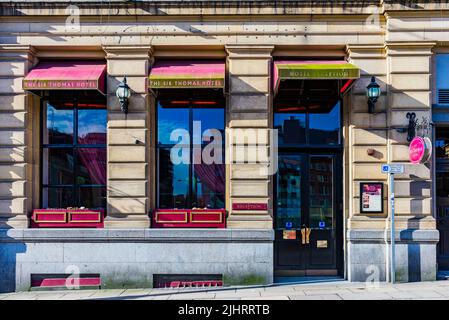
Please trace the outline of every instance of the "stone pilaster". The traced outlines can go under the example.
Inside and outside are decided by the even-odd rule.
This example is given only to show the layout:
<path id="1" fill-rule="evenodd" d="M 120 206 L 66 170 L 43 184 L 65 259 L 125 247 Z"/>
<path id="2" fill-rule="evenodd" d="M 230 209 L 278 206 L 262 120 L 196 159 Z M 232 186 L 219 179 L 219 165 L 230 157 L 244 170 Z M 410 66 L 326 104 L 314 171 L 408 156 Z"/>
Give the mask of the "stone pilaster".
<path id="1" fill-rule="evenodd" d="M 22 80 L 31 68 L 34 62 L 34 50 L 31 46 L 9 45 L 1 45 L 0 50 L 0 228 L 27 228 L 28 224 L 27 214 L 32 208 L 32 188 L 31 184 L 32 152 L 32 113 L 34 98 L 22 89 Z"/>
<path id="2" fill-rule="evenodd" d="M 350 93 L 350 98 L 344 108 L 345 130 L 345 170 L 347 183 L 345 188 L 346 200 L 346 207 L 349 211 L 347 229 L 385 229 L 385 219 L 388 213 L 387 192 L 385 188 L 384 209 L 383 214 L 372 217 L 360 213 L 359 183 L 367 181 L 376 181 L 387 182 L 387 176 L 381 173 L 380 164 L 388 162 L 387 137 L 387 94 L 388 88 L 386 55 L 384 45 L 354 45 L 347 48 L 349 61 L 360 68 L 361 77 L 355 83 Z M 366 87 L 370 82 L 373 75 L 380 86 L 382 94 L 375 105 L 374 113 L 369 114 L 366 93 Z M 367 149 L 374 149 L 373 155 L 368 155 Z"/>
<path id="3" fill-rule="evenodd" d="M 149 228 L 148 212 L 149 208 L 149 154 L 150 117 L 149 96 L 147 85 L 151 55 L 151 46 L 104 46 L 106 54 L 108 75 L 107 82 L 108 128 L 108 190 L 107 194 L 108 200 L 108 216 L 105 222 L 105 228 Z M 120 105 L 115 93 L 118 85 L 125 75 L 127 78 L 127 82 L 132 91 L 132 95 L 129 102 L 129 112 L 126 116 L 120 109 Z"/>
<path id="4" fill-rule="evenodd" d="M 229 74 L 228 121 L 229 134 L 226 153 L 229 157 L 228 175 L 230 179 L 228 187 L 228 205 L 229 211 L 228 228 L 272 228 L 272 217 L 270 183 L 271 175 L 265 172 L 269 161 L 268 156 L 270 144 L 269 135 L 271 108 L 271 52 L 274 46 L 246 45 L 227 45 L 226 49 L 228 54 L 227 62 Z M 234 210 L 233 205 L 237 203 L 261 203 L 267 206 L 267 210 Z"/>
<path id="5" fill-rule="evenodd" d="M 407 112 L 415 112 L 417 121 L 421 122 L 424 116 L 430 122 L 432 118 L 431 105 L 431 73 L 432 49 L 435 43 L 391 43 L 387 44 L 390 89 L 389 96 L 389 153 L 391 162 L 406 163 L 406 174 L 395 176 L 395 201 L 396 229 L 436 229 L 435 220 L 432 216 L 431 185 L 431 163 L 415 165 L 409 163 L 407 134 L 404 129 L 408 126 Z"/>

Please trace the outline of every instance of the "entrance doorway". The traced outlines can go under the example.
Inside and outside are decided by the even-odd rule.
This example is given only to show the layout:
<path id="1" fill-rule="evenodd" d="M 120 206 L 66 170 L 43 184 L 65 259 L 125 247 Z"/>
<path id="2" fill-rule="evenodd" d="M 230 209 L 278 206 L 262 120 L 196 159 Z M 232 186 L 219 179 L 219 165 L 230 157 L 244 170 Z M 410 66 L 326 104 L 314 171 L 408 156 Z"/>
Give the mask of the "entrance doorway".
<path id="1" fill-rule="evenodd" d="M 338 275 L 337 252 L 337 214 L 341 201 L 341 186 L 337 187 L 341 182 L 341 160 L 339 154 L 321 154 L 299 153 L 283 153 L 279 157 L 279 169 L 276 182 L 277 199 L 275 229 L 276 236 L 275 247 L 275 263 L 276 273 L 280 275 Z"/>
<path id="2" fill-rule="evenodd" d="M 313 80 L 302 80 L 300 81 L 287 81 L 280 86 L 274 104 L 274 128 L 278 130 L 278 171 L 274 180 L 274 226 L 275 232 L 274 255 L 274 276 L 332 276 L 343 275 L 343 171 L 342 154 L 343 148 L 341 131 L 342 115 L 339 81 Z"/>

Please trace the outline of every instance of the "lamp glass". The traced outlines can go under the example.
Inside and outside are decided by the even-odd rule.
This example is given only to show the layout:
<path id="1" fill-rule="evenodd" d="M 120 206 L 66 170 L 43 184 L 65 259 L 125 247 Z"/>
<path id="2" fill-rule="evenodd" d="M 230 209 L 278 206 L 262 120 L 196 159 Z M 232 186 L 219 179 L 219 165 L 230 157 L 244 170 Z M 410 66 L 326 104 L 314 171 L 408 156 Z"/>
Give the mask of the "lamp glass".
<path id="1" fill-rule="evenodd" d="M 376 86 L 370 86 L 372 87 L 368 87 L 367 94 L 369 98 L 378 98 L 380 95 L 380 88 Z"/>

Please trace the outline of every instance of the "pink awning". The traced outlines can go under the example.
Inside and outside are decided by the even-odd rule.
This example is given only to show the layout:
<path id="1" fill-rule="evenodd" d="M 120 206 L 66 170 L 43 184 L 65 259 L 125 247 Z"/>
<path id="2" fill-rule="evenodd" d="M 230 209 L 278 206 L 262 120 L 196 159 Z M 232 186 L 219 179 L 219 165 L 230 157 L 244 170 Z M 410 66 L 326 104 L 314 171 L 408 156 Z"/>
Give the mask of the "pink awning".
<path id="1" fill-rule="evenodd" d="M 167 88 L 223 88 L 225 81 L 225 63 L 221 61 L 159 61 L 154 64 L 151 70 L 149 78 L 149 87 L 154 89 Z"/>
<path id="2" fill-rule="evenodd" d="M 30 72 L 23 80 L 23 90 L 97 90 L 105 94 L 106 63 L 95 61 L 48 61 L 40 63 L 34 68 Z"/>

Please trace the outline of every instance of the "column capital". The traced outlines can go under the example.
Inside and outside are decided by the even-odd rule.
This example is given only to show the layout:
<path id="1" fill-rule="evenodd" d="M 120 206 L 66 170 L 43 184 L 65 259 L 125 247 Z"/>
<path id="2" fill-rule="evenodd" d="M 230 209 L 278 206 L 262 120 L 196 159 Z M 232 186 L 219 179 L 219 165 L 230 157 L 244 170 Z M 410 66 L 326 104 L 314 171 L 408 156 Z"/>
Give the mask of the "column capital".
<path id="1" fill-rule="evenodd" d="M 27 60 L 32 63 L 33 63 L 36 56 L 37 51 L 34 46 L 27 45 L 7 44 L 3 44 L 5 45 L 0 45 L 0 59 L 14 59 Z"/>
<path id="2" fill-rule="evenodd" d="M 384 44 L 379 44 L 375 45 L 347 45 L 346 48 L 346 52 L 349 58 L 352 59 L 362 58 L 379 59 L 384 59 L 386 56 L 386 49 Z"/>
<path id="3" fill-rule="evenodd" d="M 402 55 L 400 56 L 414 55 L 412 56 L 421 55 L 433 55 L 433 48 L 438 44 L 435 42 L 426 42 L 386 42 L 387 54 L 390 56 L 396 55 L 397 56 Z"/>
<path id="4" fill-rule="evenodd" d="M 275 47 L 274 45 L 250 45 L 244 44 L 246 45 L 226 45 L 225 48 L 229 58 L 233 58 L 242 59 L 249 58 L 253 59 L 256 58 L 260 58 L 271 59 L 272 55 L 271 54 Z"/>

